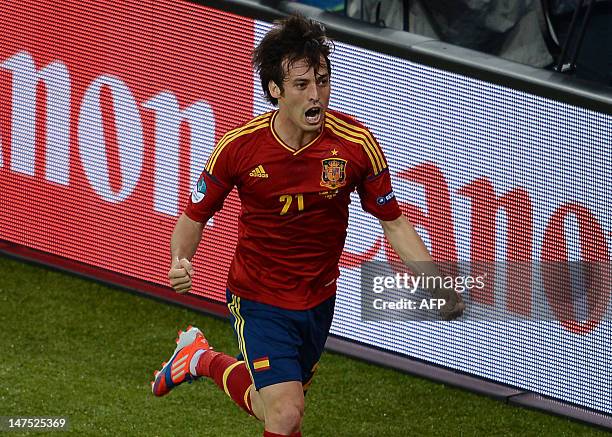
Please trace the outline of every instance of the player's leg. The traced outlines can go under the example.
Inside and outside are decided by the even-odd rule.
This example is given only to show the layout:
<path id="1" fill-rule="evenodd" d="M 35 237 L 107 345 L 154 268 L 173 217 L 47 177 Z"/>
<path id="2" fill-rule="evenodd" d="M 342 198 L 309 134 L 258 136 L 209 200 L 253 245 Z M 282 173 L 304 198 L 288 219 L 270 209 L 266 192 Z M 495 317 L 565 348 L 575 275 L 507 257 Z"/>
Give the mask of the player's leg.
<path id="1" fill-rule="evenodd" d="M 263 404 L 265 412 L 265 427 L 266 435 L 271 435 L 298 436 L 300 431 L 304 410 L 304 394 L 301 381 L 289 381 L 266 386 L 260 389 L 258 393 Z"/>
<path id="2" fill-rule="evenodd" d="M 263 401 L 260 394 L 256 389 L 254 384 L 252 384 L 249 391 L 249 398 L 251 409 L 255 417 L 261 421 L 265 423 L 265 410 L 264 406 Z"/>
<path id="3" fill-rule="evenodd" d="M 265 419 L 265 412 L 263 403 L 255 388 L 251 372 L 245 361 L 243 350 L 243 331 L 244 321 L 238 312 L 236 298 L 227 290 L 225 295 L 230 313 L 230 321 L 237 336 L 241 354 L 241 358 L 235 358 L 226 354 L 214 351 L 209 351 L 200 358 L 195 369 L 197 375 L 210 377 L 220 389 L 224 391 L 238 406 L 251 415 L 262 421 Z"/>
<path id="4" fill-rule="evenodd" d="M 299 436 L 304 412 L 304 397 L 313 380 L 332 322 L 336 297 L 332 297 L 308 311 L 286 312 L 290 325 L 284 329 L 286 338 L 299 338 L 292 343 L 297 346 L 297 356 L 300 373 L 300 381 L 290 381 L 264 386 L 257 391 L 253 391 L 260 399 L 265 411 L 265 428 L 268 436 L 279 435 Z M 270 366 L 281 367 L 284 358 L 279 360 L 278 355 L 282 358 L 283 354 L 276 354 L 275 359 L 270 359 Z M 258 379 L 258 372 L 253 370 L 256 383 L 261 383 Z M 282 349 L 282 345 L 274 348 Z M 285 358 L 290 354 L 285 353 Z"/>
<path id="5" fill-rule="evenodd" d="M 251 391 L 251 404 L 255 410 L 264 412 L 265 435 L 274 436 L 298 436 L 304 409 L 304 399 L 302 385 L 302 370 L 300 366 L 298 350 L 302 342 L 296 320 L 303 311 L 292 311 L 252 301 L 231 295 L 228 306 L 241 353 L 251 373 L 256 389 Z"/>
<path id="6" fill-rule="evenodd" d="M 187 331 L 179 335 L 175 352 L 156 375 L 152 387 L 155 396 L 163 396 L 176 386 L 186 381 L 191 381 L 202 376 L 210 377 L 242 409 L 266 423 L 266 435 L 291 435 L 298 436 L 304 409 L 304 395 L 311 383 L 329 331 L 333 314 L 334 302 L 333 298 L 308 311 L 292 312 L 248 301 L 229 295 L 231 318 L 245 361 L 212 350 L 202 333 L 196 328 L 189 327 Z M 258 317 L 249 314 L 249 306 L 255 307 Z M 245 312 L 249 322 L 245 323 Z M 258 358 L 249 360 L 249 356 Z"/>
<path id="7" fill-rule="evenodd" d="M 335 303 L 335 295 L 315 307 L 304 312 L 304 316 L 300 325 L 301 335 L 303 341 L 299 349 L 300 362 L 302 370 L 303 391 L 305 395 L 312 383 L 319 364 L 331 326 L 333 318 Z"/>
<path id="8" fill-rule="evenodd" d="M 152 383 L 152 391 L 157 396 L 163 396 L 167 394 L 175 387 L 185 382 L 190 382 L 202 376 L 210 377 L 235 403 L 249 414 L 254 415 L 263 420 L 263 408 L 259 406 L 252 408 L 250 400 L 250 393 L 253 385 L 249 371 L 243 362 L 231 356 L 219 352 L 213 351 L 208 342 L 200 330 L 190 326 L 185 332 L 180 332 L 175 351 L 167 363 L 163 363 L 161 371 L 155 373 L 155 379 Z"/>
<path id="9" fill-rule="evenodd" d="M 210 377 L 220 389 L 224 391 L 239 407 L 249 414 L 263 421 L 263 409 L 258 405 L 253 406 L 250 395 L 254 386 L 251 378 L 250 373 L 243 360 L 239 360 L 232 356 L 226 354 L 211 351 L 208 357 L 203 356 L 198 365 L 197 374 Z"/>

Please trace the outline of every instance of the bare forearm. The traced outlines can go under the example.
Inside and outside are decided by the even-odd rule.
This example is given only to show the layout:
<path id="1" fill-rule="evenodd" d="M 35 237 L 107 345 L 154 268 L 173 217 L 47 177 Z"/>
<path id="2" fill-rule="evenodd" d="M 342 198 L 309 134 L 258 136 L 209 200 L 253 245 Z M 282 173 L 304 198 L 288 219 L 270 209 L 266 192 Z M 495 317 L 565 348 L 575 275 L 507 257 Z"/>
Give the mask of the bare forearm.
<path id="1" fill-rule="evenodd" d="M 426 247 L 410 222 L 402 215 L 398 219 L 391 221 L 381 221 L 381 225 L 389 242 L 395 251 L 405 264 L 412 270 L 413 274 L 429 277 L 436 277 L 440 276 L 440 272 L 437 266 L 434 262 Z M 460 295 L 452 288 L 448 287 L 439 287 L 437 288 L 429 289 L 435 299 L 443 299 L 444 305 L 440 309 L 440 314 L 444 320 L 451 320 L 461 316 L 465 308 L 465 306 Z"/>
<path id="2" fill-rule="evenodd" d="M 174 230 L 171 241 L 171 254 L 173 260 L 185 258 L 191 260 L 195 253 L 201 239 L 204 224 L 192 220 L 184 214 L 182 214 L 177 221 Z"/>
<path id="3" fill-rule="evenodd" d="M 396 220 L 389 222 L 380 222 L 383 228 L 386 236 L 391 246 L 400 258 L 414 273 L 434 276 L 439 274 L 437 267 L 433 264 L 433 260 L 427 248 L 411 223 L 402 215 Z"/>

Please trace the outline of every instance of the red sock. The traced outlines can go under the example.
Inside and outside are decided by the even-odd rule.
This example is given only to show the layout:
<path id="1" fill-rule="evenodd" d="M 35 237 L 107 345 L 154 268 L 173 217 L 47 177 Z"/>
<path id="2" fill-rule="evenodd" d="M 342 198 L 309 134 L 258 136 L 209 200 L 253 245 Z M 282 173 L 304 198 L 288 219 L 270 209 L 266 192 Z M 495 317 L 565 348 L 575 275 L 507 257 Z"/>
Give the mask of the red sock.
<path id="1" fill-rule="evenodd" d="M 272 432 L 264 430 L 264 432 L 263 436 L 266 437 L 301 437 L 301 432 L 299 431 L 288 436 L 287 436 L 283 434 L 272 433 Z"/>
<path id="2" fill-rule="evenodd" d="M 233 357 L 219 352 L 209 350 L 201 356 L 196 367 L 196 373 L 199 375 L 210 377 L 220 389 L 222 389 L 236 404 L 250 415 L 254 415 L 250 405 L 249 393 L 252 385 L 252 381 L 248 369 L 243 361 L 239 361 Z"/>

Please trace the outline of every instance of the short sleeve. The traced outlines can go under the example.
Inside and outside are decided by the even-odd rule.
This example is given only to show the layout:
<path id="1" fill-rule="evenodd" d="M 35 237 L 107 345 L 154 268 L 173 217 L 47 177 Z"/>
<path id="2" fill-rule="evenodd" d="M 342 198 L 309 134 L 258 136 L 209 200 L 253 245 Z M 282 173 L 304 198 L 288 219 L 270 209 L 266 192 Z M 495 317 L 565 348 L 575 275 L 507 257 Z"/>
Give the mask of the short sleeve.
<path id="1" fill-rule="evenodd" d="M 387 163 L 382 150 L 372 135 L 368 130 L 367 141 L 363 149 L 364 153 L 364 160 L 367 169 L 361 182 L 357 188 L 363 209 L 377 218 L 384 221 L 391 221 L 396 219 L 401 216 L 401 211 L 391 185 L 391 180 Z"/>
<path id="2" fill-rule="evenodd" d="M 224 201 L 235 185 L 231 154 L 231 143 L 225 143 L 223 138 L 217 145 L 211 155 L 206 165 L 189 196 L 188 203 L 184 213 L 192 220 L 205 223 L 218 211 L 222 208 Z"/>

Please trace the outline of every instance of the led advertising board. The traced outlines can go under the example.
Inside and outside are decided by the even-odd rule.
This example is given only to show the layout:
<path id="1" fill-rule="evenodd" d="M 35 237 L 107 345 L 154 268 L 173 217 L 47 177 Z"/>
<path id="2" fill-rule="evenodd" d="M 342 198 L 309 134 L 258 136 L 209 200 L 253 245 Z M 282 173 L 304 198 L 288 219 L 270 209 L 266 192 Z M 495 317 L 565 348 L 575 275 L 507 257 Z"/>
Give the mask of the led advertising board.
<path id="1" fill-rule="evenodd" d="M 142 2 L 13 2 L 0 6 L 0 169 L 0 239 L 154 283 L 166 284 L 171 229 L 215 144 L 226 131 L 269 109 L 262 99 L 259 84 L 250 67 L 250 51 L 271 25 L 187 2 L 166 0 Z M 534 263 L 577 261 L 609 262 L 611 246 L 610 179 L 612 117 L 338 42 L 333 57 L 332 108 L 347 112 L 366 124 L 378 139 L 389 162 L 396 197 L 437 260 L 460 261 Z M 505 273 L 505 283 L 515 282 L 517 293 L 503 297 L 492 291 L 480 295 L 478 303 L 524 319 L 470 319 L 454 322 L 374 320 L 363 313 L 361 272 L 365 262 L 394 260 L 377 221 L 362 211 L 355 196 L 338 286 L 338 300 L 332 332 L 338 336 L 611 414 L 610 295 L 609 281 L 599 292 L 595 311 L 591 300 L 572 297 L 572 287 L 557 287 L 574 314 L 571 318 L 551 302 L 549 294 L 536 294 L 546 275 Z M 226 276 L 235 243 L 240 201 L 233 191 L 222 210 L 209 223 L 194 263 L 198 273 L 194 288 L 202 297 L 223 300 Z M 546 317 L 536 317 L 534 308 L 541 296 Z"/>

